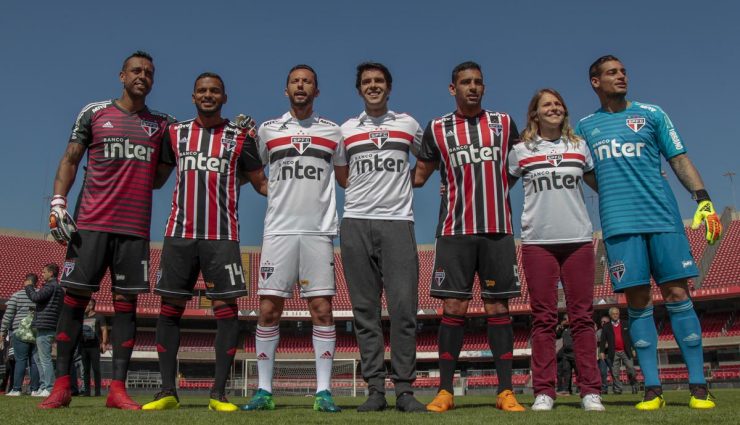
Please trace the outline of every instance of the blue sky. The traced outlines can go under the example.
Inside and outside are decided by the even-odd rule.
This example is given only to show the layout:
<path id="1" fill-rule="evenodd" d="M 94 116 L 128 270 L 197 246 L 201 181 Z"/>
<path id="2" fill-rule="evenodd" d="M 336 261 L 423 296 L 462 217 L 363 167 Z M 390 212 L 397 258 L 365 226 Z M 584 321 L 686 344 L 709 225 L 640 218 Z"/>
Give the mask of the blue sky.
<path id="1" fill-rule="evenodd" d="M 190 99 L 194 77 L 207 69 L 223 75 L 230 99 L 223 112 L 229 117 L 243 111 L 262 121 L 282 114 L 289 107 L 283 93 L 287 70 L 296 63 L 309 63 L 318 70 L 321 92 L 314 109 L 338 124 L 363 110 L 354 86 L 355 65 L 364 60 L 384 61 L 394 74 L 391 109 L 411 113 L 421 124 L 455 108 L 447 89 L 452 67 L 467 59 L 481 63 L 487 86 L 484 107 L 510 113 L 522 129 L 528 101 L 537 88 L 554 87 L 564 95 L 574 122 L 599 107 L 587 80 L 587 67 L 596 57 L 609 53 L 622 58 L 631 77 L 629 98 L 662 106 L 681 133 L 718 209 L 732 204 L 730 184 L 723 172 L 738 172 L 740 151 L 736 125 L 740 119 L 740 77 L 740 31 L 735 20 L 740 13 L 737 2 L 636 1 L 606 2 L 589 1 L 427 2 L 386 1 L 362 2 L 320 1 L 241 2 L 197 1 L 128 3 L 100 0 L 67 2 L 6 2 L 0 15 L 1 93 L 2 146 L 0 227 L 37 231 L 45 230 L 53 177 L 77 112 L 89 102 L 118 97 L 121 91 L 117 76 L 123 57 L 140 48 L 155 56 L 156 78 L 148 106 L 186 120 L 195 114 Z M 437 174 L 415 196 L 418 243 L 433 243 L 439 204 Z M 240 208 L 242 245 L 260 245 L 266 202 L 248 186 L 243 188 Z M 154 195 L 152 239 L 160 241 L 169 207 L 174 179 Z M 695 204 L 669 171 L 683 217 L 691 217 Z M 522 207 L 522 192 L 519 184 L 511 194 L 517 229 Z M 81 179 L 80 175 L 69 196 L 74 203 Z M 597 200 L 587 191 L 587 205 L 596 208 Z"/>

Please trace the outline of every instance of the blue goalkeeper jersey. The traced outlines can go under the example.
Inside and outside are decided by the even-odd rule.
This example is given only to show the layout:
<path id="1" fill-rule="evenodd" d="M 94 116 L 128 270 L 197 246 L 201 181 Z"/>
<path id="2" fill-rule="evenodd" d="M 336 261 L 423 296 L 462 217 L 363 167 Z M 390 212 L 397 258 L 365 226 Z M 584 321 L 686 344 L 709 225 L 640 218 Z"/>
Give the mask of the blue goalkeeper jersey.
<path id="1" fill-rule="evenodd" d="M 577 134 L 586 140 L 593 158 L 599 191 L 600 214 L 604 238 L 624 234 L 633 234 L 682 231 L 683 227 L 675 198 L 666 180 L 661 174 L 661 155 L 667 159 L 686 152 L 683 142 L 666 113 L 658 106 L 636 102 L 632 102 L 624 111 L 610 113 L 600 109 L 580 121 L 576 129 Z"/>

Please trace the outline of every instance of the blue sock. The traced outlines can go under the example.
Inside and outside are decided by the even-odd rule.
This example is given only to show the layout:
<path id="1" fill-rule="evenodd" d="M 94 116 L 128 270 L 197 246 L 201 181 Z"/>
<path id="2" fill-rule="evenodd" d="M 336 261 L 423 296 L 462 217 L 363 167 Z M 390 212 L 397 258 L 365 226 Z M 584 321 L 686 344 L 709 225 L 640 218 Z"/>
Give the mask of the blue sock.
<path id="1" fill-rule="evenodd" d="M 653 317 L 653 305 L 643 309 L 628 308 L 629 321 L 630 325 L 630 334 L 639 362 L 644 379 L 644 385 L 647 387 L 661 385 L 658 374 L 657 357 L 657 348 L 658 336 Z"/>
<path id="2" fill-rule="evenodd" d="M 689 298 L 683 301 L 670 303 L 665 304 L 669 315 L 675 339 L 681 351 L 689 373 L 689 383 L 694 384 L 704 384 L 706 383 L 703 369 L 704 365 L 701 328 L 699 320 L 693 307 L 693 303 Z"/>

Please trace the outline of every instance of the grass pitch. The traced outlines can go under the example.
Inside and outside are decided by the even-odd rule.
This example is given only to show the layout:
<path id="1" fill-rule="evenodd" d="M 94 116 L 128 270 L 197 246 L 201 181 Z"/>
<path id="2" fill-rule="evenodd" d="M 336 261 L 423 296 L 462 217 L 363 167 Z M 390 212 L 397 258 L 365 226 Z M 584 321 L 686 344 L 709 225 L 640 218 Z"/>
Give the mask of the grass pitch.
<path id="1" fill-rule="evenodd" d="M 740 405 L 740 389 L 712 391 L 716 398 L 717 408 L 707 411 L 696 411 L 688 408 L 689 391 L 669 391 L 665 393 L 666 408 L 653 412 L 640 412 L 633 408 L 641 396 L 629 395 L 605 395 L 604 400 L 607 412 L 584 412 L 580 406 L 580 397 L 574 396 L 557 398 L 555 410 L 548 412 L 504 413 L 493 407 L 493 396 L 468 396 L 456 398 L 457 409 L 443 414 L 403 414 L 392 409 L 394 402 L 393 397 L 387 397 L 391 408 L 384 412 L 359 414 L 354 410 L 365 398 L 336 398 L 343 411 L 337 414 L 318 413 L 312 410 L 313 399 L 309 397 L 275 397 L 277 410 L 269 412 L 248 412 L 220 413 L 207 411 L 208 397 L 182 396 L 180 410 L 153 412 L 127 412 L 104 408 L 105 397 L 81 398 L 75 397 L 70 408 L 51 411 L 45 411 L 35 408 L 40 398 L 0 396 L 0 424 L 89 424 L 102 425 L 149 424 L 153 425 L 240 424 L 249 423 L 273 425 L 294 424 L 357 424 L 372 423 L 393 424 L 470 424 L 479 425 L 487 423 L 503 424 L 550 425 L 558 424 L 619 425 L 631 424 L 650 425 L 665 424 L 716 425 L 740 423 L 740 416 L 734 408 Z M 518 400 L 528 408 L 533 401 L 533 396 L 519 395 Z M 246 403 L 246 398 L 232 397 L 231 401 L 239 405 Z M 141 403 L 151 401 L 151 396 L 134 396 Z M 430 402 L 431 396 L 421 396 L 419 401 Z"/>

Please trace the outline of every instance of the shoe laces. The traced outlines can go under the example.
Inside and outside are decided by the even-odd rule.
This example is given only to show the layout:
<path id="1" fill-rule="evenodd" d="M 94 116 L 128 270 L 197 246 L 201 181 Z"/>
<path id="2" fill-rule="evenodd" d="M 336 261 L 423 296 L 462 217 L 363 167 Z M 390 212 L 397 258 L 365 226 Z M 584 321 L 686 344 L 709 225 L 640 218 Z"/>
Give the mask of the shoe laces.
<path id="1" fill-rule="evenodd" d="M 534 404 L 536 406 L 545 405 L 549 405 L 551 404 L 549 400 L 547 400 L 552 398 L 550 397 L 545 394 L 539 394 L 538 396 L 537 394 Z"/>
<path id="2" fill-rule="evenodd" d="M 155 401 L 166 397 L 173 396 L 179 403 L 179 399 L 175 391 L 169 390 L 161 390 L 161 391 L 155 394 L 154 399 Z"/>
<path id="3" fill-rule="evenodd" d="M 691 385 L 690 388 L 691 395 L 697 399 L 705 400 L 714 399 L 714 397 L 708 389 L 707 385 Z"/>
<path id="4" fill-rule="evenodd" d="M 662 389 L 659 387 L 647 387 L 646 390 L 645 395 L 643 401 L 650 401 L 658 397 L 662 396 Z"/>

